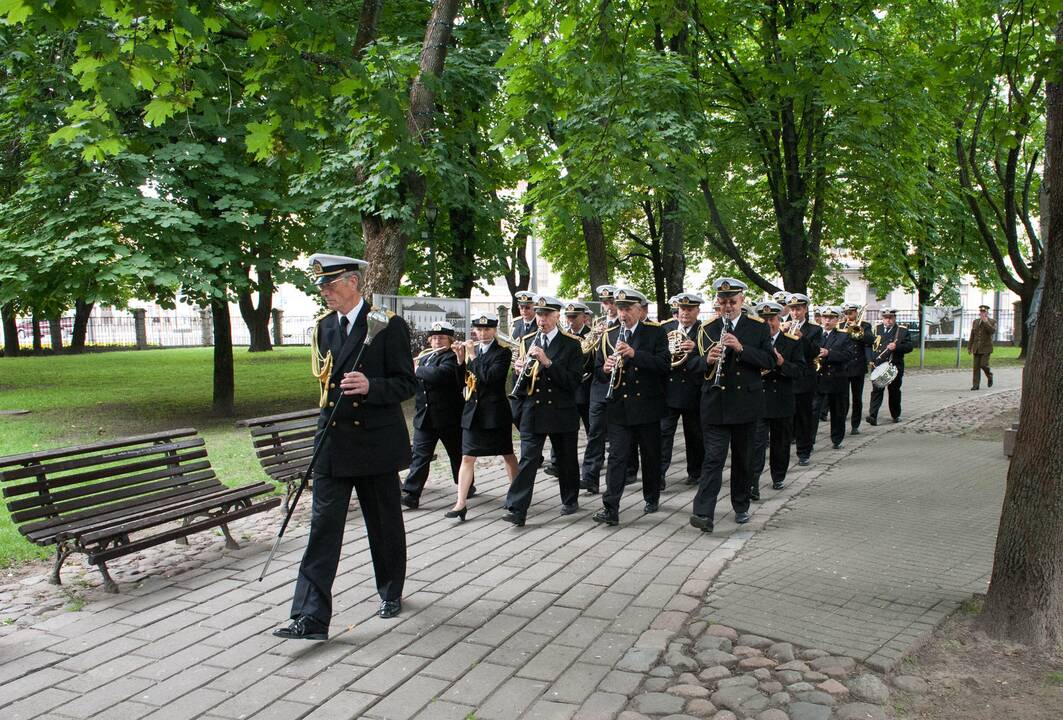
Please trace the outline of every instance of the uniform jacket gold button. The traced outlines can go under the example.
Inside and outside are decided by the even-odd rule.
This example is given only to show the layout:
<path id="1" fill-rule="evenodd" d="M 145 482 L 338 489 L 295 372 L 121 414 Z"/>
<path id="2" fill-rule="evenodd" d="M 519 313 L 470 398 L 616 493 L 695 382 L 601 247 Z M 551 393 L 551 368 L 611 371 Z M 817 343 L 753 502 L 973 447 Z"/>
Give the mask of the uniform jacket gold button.
<path id="1" fill-rule="evenodd" d="M 355 420 L 353 424 L 355 425 L 353 426 L 360 426 L 360 421 Z"/>
<path id="2" fill-rule="evenodd" d="M 336 420 L 331 423 L 331 426 L 335 427 L 337 424 Z"/>
<path id="3" fill-rule="evenodd" d="M 329 407 L 334 407 L 335 403 L 331 401 L 328 404 Z"/>

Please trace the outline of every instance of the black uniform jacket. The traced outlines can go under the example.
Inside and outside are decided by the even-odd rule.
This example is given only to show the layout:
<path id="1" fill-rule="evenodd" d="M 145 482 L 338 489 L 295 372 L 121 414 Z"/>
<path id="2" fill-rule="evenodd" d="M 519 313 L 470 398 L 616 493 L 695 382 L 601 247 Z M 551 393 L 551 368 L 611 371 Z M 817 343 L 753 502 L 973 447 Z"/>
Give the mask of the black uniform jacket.
<path id="1" fill-rule="evenodd" d="M 580 383 L 576 391 L 575 401 L 577 405 L 588 405 L 590 401 L 591 384 L 593 376 L 594 362 L 593 352 L 584 356 Z M 589 325 L 585 325 L 578 333 L 573 333 L 574 336 L 578 336 L 581 342 L 585 338 L 591 333 L 591 329 Z M 586 379 L 581 379 L 585 374 Z"/>
<path id="2" fill-rule="evenodd" d="M 602 377 L 596 372 L 596 368 L 599 364 L 604 363 L 604 360 L 611 351 L 604 342 L 600 341 L 593 352 L 589 366 L 589 370 L 591 373 L 590 398 L 591 402 L 604 402 L 608 386 L 608 377 Z M 607 333 L 612 332 L 614 329 L 620 327 L 618 321 L 614 320 L 607 325 Z M 603 333 L 603 341 L 605 336 Z"/>
<path id="3" fill-rule="evenodd" d="M 912 351 L 914 346 L 908 329 L 895 324 L 888 331 L 881 323 L 875 330 L 875 340 L 872 347 L 873 361 L 876 366 L 891 361 L 900 369 L 904 369 L 904 355 Z M 892 352 L 885 351 L 889 343 L 896 340 L 897 344 L 896 350 Z"/>
<path id="4" fill-rule="evenodd" d="M 718 341 L 724 326 L 723 320 L 718 318 L 702 326 L 698 346 L 702 354 L 690 358 L 689 363 L 704 374 L 701 403 L 701 416 L 704 424 L 741 424 L 754 422 L 764 416 L 764 400 L 762 370 L 771 368 L 774 363 L 769 330 L 763 321 L 743 316 L 734 324 L 734 334 L 744 348 L 740 354 L 727 347 L 722 372 L 721 387 L 713 387 L 717 364 L 709 365 L 707 357 L 711 344 Z"/>
<path id="5" fill-rule="evenodd" d="M 583 375 L 584 359 L 577 336 L 558 331 L 546 349 L 546 353 L 551 362 L 550 368 L 539 365 L 533 389 L 529 380 L 525 381 L 517 392 L 515 421 L 520 431 L 540 434 L 578 431 L 580 421 L 575 394 Z M 536 334 L 531 332 L 521 340 L 525 353 L 531 348 Z"/>
<path id="6" fill-rule="evenodd" d="M 686 409 L 696 407 L 699 402 L 699 397 L 704 374 L 696 368 L 692 369 L 690 359 L 698 353 L 696 347 L 684 363 L 671 369 L 666 384 L 666 404 L 668 408 L 677 409 Z M 677 319 L 673 318 L 660 324 L 666 333 L 677 330 L 683 330 Z M 696 320 L 687 332 L 687 336 L 696 343 L 701 326 L 701 320 Z"/>
<path id="7" fill-rule="evenodd" d="M 537 323 L 534 317 L 530 320 L 525 320 L 520 316 L 516 316 L 512 322 L 512 333 L 511 337 L 515 340 L 520 340 L 525 334 L 537 332 Z"/>
<path id="8" fill-rule="evenodd" d="M 447 349 L 438 351 L 432 355 L 419 361 L 415 374 L 417 385 L 415 412 L 413 424 L 415 428 L 428 430 L 449 428 L 459 426 L 464 406 L 462 391 L 464 387 L 464 369 L 459 367 L 453 350 Z"/>
<path id="9" fill-rule="evenodd" d="M 807 321 L 800 326 L 800 339 L 801 347 L 800 354 L 804 361 L 800 377 L 795 379 L 793 388 L 794 394 L 805 394 L 817 392 L 818 380 L 815 365 L 815 359 L 818 355 L 822 342 L 822 327 Z M 797 334 L 791 329 L 791 334 Z"/>
<path id="10" fill-rule="evenodd" d="M 835 330 L 831 332 L 823 331 L 822 347 L 829 351 L 827 356 L 821 359 L 820 364 L 818 392 L 825 394 L 848 392 L 848 367 L 858 353 L 858 347 L 844 330 Z"/>
<path id="11" fill-rule="evenodd" d="M 871 349 L 874 342 L 875 336 L 870 323 L 866 322 L 861 322 L 861 333 L 858 340 L 851 337 L 855 346 L 854 357 L 847 369 L 847 375 L 850 377 L 858 377 L 866 374 L 868 362 L 872 360 Z M 848 326 L 846 326 L 843 331 L 848 332 Z"/>
<path id="12" fill-rule="evenodd" d="M 466 368 L 476 376 L 476 389 L 464 406 L 461 421 L 462 428 L 467 429 L 473 428 L 494 429 L 510 425 L 513 421 L 506 388 L 507 378 L 512 360 L 512 351 L 493 341 L 486 353 L 480 355 L 466 356 Z"/>
<path id="13" fill-rule="evenodd" d="M 793 416 L 795 407 L 793 387 L 796 379 L 802 376 L 804 365 L 801 342 L 795 336 L 779 333 L 774 341 L 774 348 L 783 358 L 783 364 L 779 366 L 776 358 L 771 370 L 764 377 L 765 409 L 764 418 L 781 418 Z"/>
<path id="14" fill-rule="evenodd" d="M 367 395 L 343 396 L 340 386 L 342 375 L 353 370 L 351 366 L 363 345 L 367 332 L 367 317 L 371 306 L 366 302 L 345 339 L 341 331 L 337 313 L 330 313 L 319 320 L 317 328 L 317 350 L 323 356 L 331 351 L 333 363 L 328 383 L 326 406 L 321 409 L 315 443 L 320 441 L 335 404 L 339 406 L 323 448 L 315 465 L 315 471 L 329 473 L 336 477 L 350 477 L 391 473 L 408 467 L 411 461 L 409 435 L 401 403 L 414 395 L 416 387 L 412 364 L 409 327 L 401 317 L 392 314 L 387 325 L 366 348 L 356 369 L 366 375 L 370 383 Z"/>
<path id="15" fill-rule="evenodd" d="M 626 343 L 636 351 L 633 357 L 624 359 L 618 387 L 614 389 L 607 411 L 607 422 L 623 425 L 636 425 L 659 421 L 666 413 L 664 390 L 665 381 L 670 369 L 670 356 L 668 352 L 665 332 L 659 324 L 649 321 L 640 321 Z M 621 328 L 619 322 L 603 335 L 599 348 L 595 355 L 595 375 L 597 384 L 603 384 L 603 396 L 609 385 L 610 374 L 603 370 L 605 359 L 614 352 Z"/>

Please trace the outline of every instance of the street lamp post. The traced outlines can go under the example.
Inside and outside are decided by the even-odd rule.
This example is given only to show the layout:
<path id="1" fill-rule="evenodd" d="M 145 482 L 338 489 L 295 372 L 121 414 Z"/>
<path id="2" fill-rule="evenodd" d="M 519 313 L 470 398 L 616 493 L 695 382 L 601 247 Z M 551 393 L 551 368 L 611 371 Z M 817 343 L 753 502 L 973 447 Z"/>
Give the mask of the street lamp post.
<path id="1" fill-rule="evenodd" d="M 428 231 L 422 231 L 422 239 L 427 241 L 429 247 L 430 257 L 430 293 L 432 297 L 436 297 L 437 289 L 437 265 L 435 244 L 434 237 L 434 227 L 438 212 L 437 207 L 432 203 L 427 203 L 425 207 L 425 217 L 429 225 Z"/>

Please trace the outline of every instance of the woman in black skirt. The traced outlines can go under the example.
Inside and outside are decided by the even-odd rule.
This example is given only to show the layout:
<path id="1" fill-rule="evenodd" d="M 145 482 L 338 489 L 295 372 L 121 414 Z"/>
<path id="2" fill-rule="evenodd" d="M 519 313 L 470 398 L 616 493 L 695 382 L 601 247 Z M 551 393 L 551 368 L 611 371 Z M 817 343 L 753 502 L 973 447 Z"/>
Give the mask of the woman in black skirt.
<path id="1" fill-rule="evenodd" d="M 498 323 L 497 315 L 481 315 L 472 321 L 473 340 L 454 346 L 459 365 L 464 365 L 466 372 L 466 400 L 462 416 L 462 458 L 459 474 L 458 498 L 453 509 L 444 515 L 465 520 L 467 498 L 474 479 L 476 457 L 501 455 L 505 462 L 510 481 L 516 476 L 517 460 L 513 451 L 511 410 L 506 391 L 506 382 L 512 359 L 512 351 L 495 341 Z"/>

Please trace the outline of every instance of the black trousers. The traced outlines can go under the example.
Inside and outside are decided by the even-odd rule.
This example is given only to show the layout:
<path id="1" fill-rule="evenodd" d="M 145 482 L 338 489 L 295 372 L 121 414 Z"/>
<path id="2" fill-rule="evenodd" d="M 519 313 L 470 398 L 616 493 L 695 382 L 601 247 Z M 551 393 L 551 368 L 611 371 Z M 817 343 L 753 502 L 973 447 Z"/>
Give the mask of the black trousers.
<path id="1" fill-rule="evenodd" d="M 750 492 L 753 479 L 752 475 L 755 433 L 757 421 L 748 423 L 724 425 L 703 425 L 705 460 L 693 506 L 694 515 L 713 517 L 722 483 L 723 468 L 730 449 L 731 455 L 731 466 L 730 489 L 732 507 L 736 513 L 748 511 L 750 504 Z"/>
<path id="2" fill-rule="evenodd" d="M 696 403 L 694 407 L 682 409 L 669 408 L 668 413 L 661 421 L 661 477 L 665 476 L 671 463 L 673 453 L 674 439 L 680 418 L 682 419 L 686 457 L 686 473 L 688 477 L 699 478 L 704 460 L 704 449 L 699 406 Z"/>
<path id="3" fill-rule="evenodd" d="M 759 479 L 765 465 L 766 456 L 770 455 L 769 465 L 772 482 L 776 483 L 784 481 L 789 467 L 791 455 L 790 447 L 793 434 L 793 425 L 792 416 L 782 418 L 762 418 L 757 424 L 754 445 L 754 455 L 752 471 L 753 488 L 759 489 Z M 755 490 L 753 495 L 760 495 Z"/>
<path id="4" fill-rule="evenodd" d="M 793 419 L 793 431 L 796 442 L 796 448 L 798 459 L 807 458 L 811 455 L 814 445 L 816 435 L 818 418 L 814 413 L 813 402 L 815 395 L 814 391 L 809 393 L 795 394 L 795 413 Z"/>
<path id="5" fill-rule="evenodd" d="M 817 391 L 814 402 L 814 413 L 818 421 L 824 420 L 828 417 L 829 411 L 829 401 L 826 394 Z"/>
<path id="6" fill-rule="evenodd" d="M 587 440 L 582 464 L 580 486 L 598 492 L 600 485 L 601 470 L 605 462 L 605 447 L 608 428 L 607 417 L 608 402 L 604 400 L 596 401 L 592 399 L 588 409 L 588 419 Z"/>
<path id="7" fill-rule="evenodd" d="M 878 413 L 881 407 L 884 395 L 888 393 L 888 406 L 891 418 L 895 419 L 901 417 L 901 390 L 904 372 L 904 368 L 900 368 L 896 379 L 884 389 L 880 388 L 873 388 L 871 394 L 869 408 L 869 416 L 877 420 Z"/>
<path id="8" fill-rule="evenodd" d="M 543 447 L 548 436 L 552 447 L 557 454 L 556 461 L 561 502 L 568 505 L 577 503 L 579 490 L 578 432 L 553 433 L 543 434 L 520 432 L 521 455 L 516 476 L 508 491 L 505 506 L 511 511 L 526 515 L 531 502 L 536 474 L 541 464 Z"/>
<path id="9" fill-rule="evenodd" d="M 589 404 L 577 404 L 577 408 L 585 432 L 589 434 L 590 430 L 589 423 Z M 551 452 L 550 463 L 556 467 L 558 464 L 558 455 L 556 449 L 551 442 Z M 577 466 L 578 464 L 578 452 L 577 454 Z"/>
<path id="10" fill-rule="evenodd" d="M 619 514 L 619 504 L 632 461 L 632 448 L 636 445 L 641 456 L 643 471 L 643 497 L 646 502 L 658 503 L 660 496 L 661 441 L 660 420 L 636 425 L 621 425 L 614 423 L 608 425 L 609 443 L 608 461 L 606 475 L 606 489 L 603 495 L 603 505 L 606 510 L 613 514 Z"/>
<path id="11" fill-rule="evenodd" d="M 976 388 L 980 386 L 981 372 L 985 373 L 987 380 L 992 378 L 992 372 L 990 366 L 990 354 L 977 353 L 973 355 L 973 361 L 972 366 L 973 370 L 972 387 Z"/>
<path id="12" fill-rule="evenodd" d="M 404 529 L 398 473 L 351 477 L 337 477 L 316 472 L 313 479 L 313 495 L 310 532 L 300 567 L 290 617 L 308 615 L 328 627 L 332 614 L 332 588 L 341 554 L 344 529 L 352 491 L 356 492 L 366 527 L 379 597 L 384 600 L 397 600 L 401 598 L 406 574 L 406 538 Z"/>
<path id="13" fill-rule="evenodd" d="M 861 423 L 863 416 L 863 408 L 862 397 L 864 389 L 865 379 L 865 375 L 862 375 L 849 377 L 850 402 L 851 406 L 851 429 L 858 429 Z"/>
<path id="14" fill-rule="evenodd" d="M 845 438 L 849 399 L 848 388 L 840 392 L 824 394 L 824 407 L 829 414 L 830 424 L 830 436 L 832 443 L 837 444 L 842 442 Z"/>
<path id="15" fill-rule="evenodd" d="M 448 427 L 442 430 L 428 429 L 415 429 L 411 447 L 412 456 L 411 465 L 402 488 L 404 492 L 420 497 L 429 475 L 430 463 L 438 442 L 442 442 L 450 461 L 454 484 L 458 483 L 458 476 L 462 455 L 461 449 L 462 427 L 457 423 L 452 427 Z"/>

